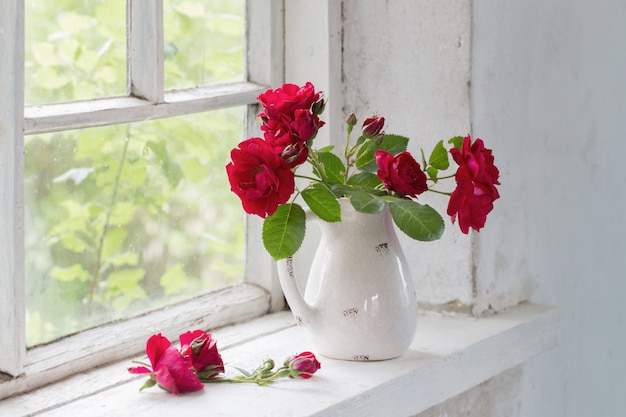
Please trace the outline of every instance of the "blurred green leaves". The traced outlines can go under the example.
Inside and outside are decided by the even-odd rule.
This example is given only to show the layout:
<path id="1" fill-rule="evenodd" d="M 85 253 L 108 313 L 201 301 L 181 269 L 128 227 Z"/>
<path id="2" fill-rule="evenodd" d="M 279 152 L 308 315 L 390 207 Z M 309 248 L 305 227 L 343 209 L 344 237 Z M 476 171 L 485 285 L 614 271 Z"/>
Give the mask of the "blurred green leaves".
<path id="1" fill-rule="evenodd" d="M 194 296 L 199 293 L 239 282 L 243 275 L 243 218 L 238 200 L 230 192 L 224 169 L 231 148 L 242 136 L 244 108 L 233 108 L 213 112 L 151 121 L 29 136 L 25 140 L 25 191 L 27 274 L 27 344 L 31 346 L 112 320 L 128 317 Z M 26 105 L 122 95 L 126 94 L 126 2 L 105 0 L 59 0 L 52 2 L 35 1 L 26 3 Z M 166 88 L 178 88 L 243 79 L 244 2 L 165 0 L 164 13 L 166 36 Z"/>

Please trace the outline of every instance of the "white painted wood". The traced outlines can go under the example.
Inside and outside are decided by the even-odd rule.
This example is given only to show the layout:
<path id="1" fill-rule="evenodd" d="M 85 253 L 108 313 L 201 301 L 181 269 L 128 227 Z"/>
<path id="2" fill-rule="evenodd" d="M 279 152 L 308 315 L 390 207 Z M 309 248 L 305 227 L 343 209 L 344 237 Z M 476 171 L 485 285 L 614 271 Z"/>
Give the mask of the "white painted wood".
<path id="1" fill-rule="evenodd" d="M 121 97 L 26 107 L 24 127 L 26 134 L 31 134 L 65 130 L 99 126 L 116 123 L 126 123 L 144 120 L 175 116 L 254 103 L 258 94 L 266 88 L 252 83 L 243 82 L 167 92 L 164 97 L 164 102 L 157 104 L 134 97 Z"/>
<path id="2" fill-rule="evenodd" d="M 169 337 L 177 337 L 182 329 L 211 329 L 250 319 L 265 314 L 269 309 L 269 296 L 265 290 L 252 284 L 242 284 L 213 292 L 184 303 L 172 306 L 121 322 L 108 324 L 67 337 L 60 341 L 29 350 L 23 377 L 0 383 L 0 399 L 18 392 L 24 392 L 98 366 L 127 357 L 143 350 L 147 339 L 150 335 L 160 332 Z"/>
<path id="3" fill-rule="evenodd" d="M 128 84 L 128 91 L 131 96 L 142 98 L 155 103 L 163 103 L 164 93 L 164 65 L 163 60 L 164 51 L 163 4 L 162 0 L 147 1 L 141 0 L 129 0 L 127 4 L 128 36 L 127 66 L 128 70 L 127 80 Z"/>
<path id="4" fill-rule="evenodd" d="M 131 364 L 128 360 L 25 395 L 0 401 L 0 415 L 23 416 L 36 414 L 47 417 L 88 414 L 92 417 L 119 415 L 147 416 L 160 415 L 179 415 L 181 410 L 190 415 L 202 415 L 208 409 L 216 416 L 367 416 L 411 416 L 442 402 L 555 346 L 558 332 L 558 316 L 553 308 L 527 304 L 515 307 L 505 313 L 479 319 L 465 316 L 448 316 L 431 313 L 419 316 L 418 333 L 408 353 L 397 359 L 377 362 L 340 361 L 321 357 L 322 369 L 311 380 L 283 380 L 268 388 L 242 384 L 223 384 L 207 385 L 203 391 L 177 397 L 155 388 L 139 393 L 144 377 L 129 378 L 125 368 Z M 254 368 L 268 356 L 279 363 L 286 357 L 311 348 L 302 329 L 297 327 L 285 327 L 285 313 L 264 317 L 240 332 L 264 333 L 278 324 L 276 332 L 220 348 L 229 375 L 235 374 L 234 367 Z M 265 320 L 275 320 L 271 326 L 262 325 Z M 220 341 L 219 331 L 213 334 Z"/>
<path id="5" fill-rule="evenodd" d="M 23 136 L 22 131 L 23 117 L 22 113 L 23 101 L 24 13 L 24 2 L 20 0 L 0 0 L 0 49 L 4 57 L 0 60 L 0 139 L 0 201 L 2 213 L 0 217 L 0 353 L 0 372 L 16 375 L 21 374 L 25 347 L 25 297 L 23 277 L 24 273 L 23 200 Z"/>
<path id="6" fill-rule="evenodd" d="M 247 30 L 246 35 L 246 71 L 248 81 L 276 88 L 284 82 L 284 0 L 247 0 L 246 7 Z"/>
<path id="7" fill-rule="evenodd" d="M 249 81 L 275 88 L 281 85 L 284 81 L 284 0 L 248 0 L 246 8 L 247 30 L 246 72 Z M 246 216 L 246 242 L 247 252 L 245 269 L 246 280 L 261 286 L 271 294 L 271 311 L 278 311 L 284 308 L 285 303 L 281 288 L 275 270 L 275 264 L 263 246 L 261 236 L 262 220 L 254 216 Z M 257 118 L 260 109 L 258 105 L 248 106 L 247 119 L 247 137 L 254 136 L 262 136 Z"/>

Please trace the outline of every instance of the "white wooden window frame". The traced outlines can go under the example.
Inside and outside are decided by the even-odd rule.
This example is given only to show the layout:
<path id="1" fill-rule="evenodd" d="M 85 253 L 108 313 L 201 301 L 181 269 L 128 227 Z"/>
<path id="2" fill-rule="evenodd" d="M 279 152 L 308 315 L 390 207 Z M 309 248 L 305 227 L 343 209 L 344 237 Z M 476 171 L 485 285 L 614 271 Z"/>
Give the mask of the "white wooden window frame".
<path id="1" fill-rule="evenodd" d="M 275 87 L 283 81 L 284 67 L 283 20 L 284 0 L 248 0 L 246 6 L 246 81 L 242 82 L 174 91 L 164 91 L 163 72 L 163 1 L 127 0 L 128 18 L 128 96 L 36 106 L 24 108 L 24 0 L 0 0 L 0 50 L 4 58 L 0 60 L 0 350 L 0 398 L 33 389 L 87 369 L 135 354 L 143 349 L 147 337 L 157 331 L 172 336 L 182 328 L 215 328 L 280 309 L 283 305 L 282 294 L 274 276 L 271 260 L 261 246 L 259 220 L 249 220 L 246 229 L 246 251 L 256 255 L 246 257 L 244 284 L 216 291 L 193 300 L 119 323 L 112 323 L 71 336 L 50 344 L 27 349 L 25 338 L 25 295 L 23 187 L 24 171 L 23 155 L 24 135 L 123 123 L 202 112 L 239 105 L 248 105 L 248 129 L 255 129 L 256 97 L 269 86 Z"/>

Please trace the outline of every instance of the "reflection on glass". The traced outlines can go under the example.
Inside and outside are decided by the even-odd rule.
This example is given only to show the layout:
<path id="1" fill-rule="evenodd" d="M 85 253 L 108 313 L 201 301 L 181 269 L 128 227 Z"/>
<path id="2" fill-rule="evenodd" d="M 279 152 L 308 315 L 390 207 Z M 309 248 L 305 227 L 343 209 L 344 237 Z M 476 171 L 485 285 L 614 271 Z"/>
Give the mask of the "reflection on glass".
<path id="1" fill-rule="evenodd" d="M 165 85 L 166 89 L 178 89 L 234 81 L 244 80 L 244 47 L 245 35 L 244 0 L 164 0 L 164 29 Z"/>
<path id="2" fill-rule="evenodd" d="M 30 0 L 25 3 L 25 104 L 30 105 L 120 95 L 126 94 L 126 2 L 122 0 Z"/>
<path id="3" fill-rule="evenodd" d="M 239 202 L 230 191 L 224 168 L 229 158 L 229 150 L 241 139 L 244 109 L 237 108 L 189 116 L 130 124 L 30 136 L 26 137 L 25 176 L 27 323 L 27 345 L 33 346 L 106 322 L 135 315 L 225 286 L 241 282 L 243 273 L 243 218 Z"/>

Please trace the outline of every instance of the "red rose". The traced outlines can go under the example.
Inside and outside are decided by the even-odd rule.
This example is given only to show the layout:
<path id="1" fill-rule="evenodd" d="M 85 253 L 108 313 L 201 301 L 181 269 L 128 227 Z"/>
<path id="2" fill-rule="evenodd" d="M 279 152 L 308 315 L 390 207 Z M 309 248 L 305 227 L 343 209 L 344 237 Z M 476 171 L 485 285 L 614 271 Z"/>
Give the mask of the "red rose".
<path id="1" fill-rule="evenodd" d="M 314 354 L 310 352 L 303 352 L 287 360 L 287 365 L 292 371 L 292 376 L 305 379 L 311 378 L 314 373 L 321 368 L 321 364 L 316 358 Z"/>
<path id="2" fill-rule="evenodd" d="M 362 128 L 362 135 L 368 137 L 373 137 L 377 136 L 381 133 L 384 126 L 385 121 L 384 117 L 371 117 L 366 119 L 363 123 Z"/>
<path id="3" fill-rule="evenodd" d="M 191 367 L 196 371 L 201 373 L 203 378 L 213 378 L 219 373 L 224 373 L 224 367 L 223 361 L 217 347 L 216 341 L 212 337 L 212 335 L 200 330 L 189 331 L 179 336 L 181 353 L 185 359 L 187 359 Z"/>
<path id="4" fill-rule="evenodd" d="M 458 217 L 460 230 L 467 235 L 470 227 L 477 231 L 484 227 L 488 213 L 493 209 L 493 202 L 500 197 L 495 185 L 499 184 L 499 170 L 494 164 L 494 158 L 491 150 L 484 147 L 483 141 L 479 138 L 472 144 L 469 134 L 464 139 L 461 149 L 453 148 L 449 151 L 459 167 L 455 175 L 457 186 L 451 195 L 447 210 L 447 214 L 451 216 L 453 223 Z"/>
<path id="5" fill-rule="evenodd" d="M 137 367 L 132 367 L 127 370 L 134 374 L 148 374 L 163 388 L 177 395 L 180 392 L 186 392 L 199 390 L 204 388 L 203 384 L 195 373 L 190 369 L 186 360 L 176 348 L 172 346 L 169 340 L 160 334 L 157 334 L 150 337 L 147 342 L 146 348 L 146 352 L 152 366 L 152 371 L 145 366 Z"/>
<path id="6" fill-rule="evenodd" d="M 309 150 L 305 142 L 301 141 L 298 135 L 293 133 L 288 120 L 282 121 L 275 119 L 268 119 L 265 124 L 260 127 L 264 132 L 264 139 L 273 147 L 274 153 L 285 159 L 292 168 L 304 163 L 308 158 Z"/>
<path id="7" fill-rule="evenodd" d="M 231 161 L 226 167 L 231 189 L 241 199 L 244 210 L 249 214 L 256 214 L 263 218 L 270 216 L 275 212 L 279 204 L 287 202 L 295 187 L 294 175 L 288 163 L 282 158 L 274 153 L 272 146 L 261 138 L 249 138 L 239 144 L 239 146 L 231 151 Z"/>
<path id="8" fill-rule="evenodd" d="M 388 190 L 393 191 L 402 196 L 407 196 L 414 197 L 428 190 L 427 179 L 418 162 L 407 152 L 402 152 L 394 156 L 388 152 L 381 150 L 377 150 L 375 156 L 378 169 L 377 175 L 383 182 Z"/>
<path id="9" fill-rule="evenodd" d="M 271 118 L 276 118 L 280 119 L 283 115 L 287 115 L 293 120 L 296 109 L 311 109 L 314 103 L 319 101 L 321 93 L 316 92 L 312 83 L 308 82 L 302 87 L 292 84 L 285 84 L 281 87 L 274 90 L 268 90 L 258 96 L 258 101 L 263 105 L 263 111 L 262 115 Z"/>
<path id="10" fill-rule="evenodd" d="M 312 114 L 310 110 L 306 109 L 299 109 L 294 112 L 294 119 L 290 126 L 297 135 L 301 142 L 306 142 L 315 137 L 318 130 L 324 123 L 320 121 L 317 115 Z"/>

